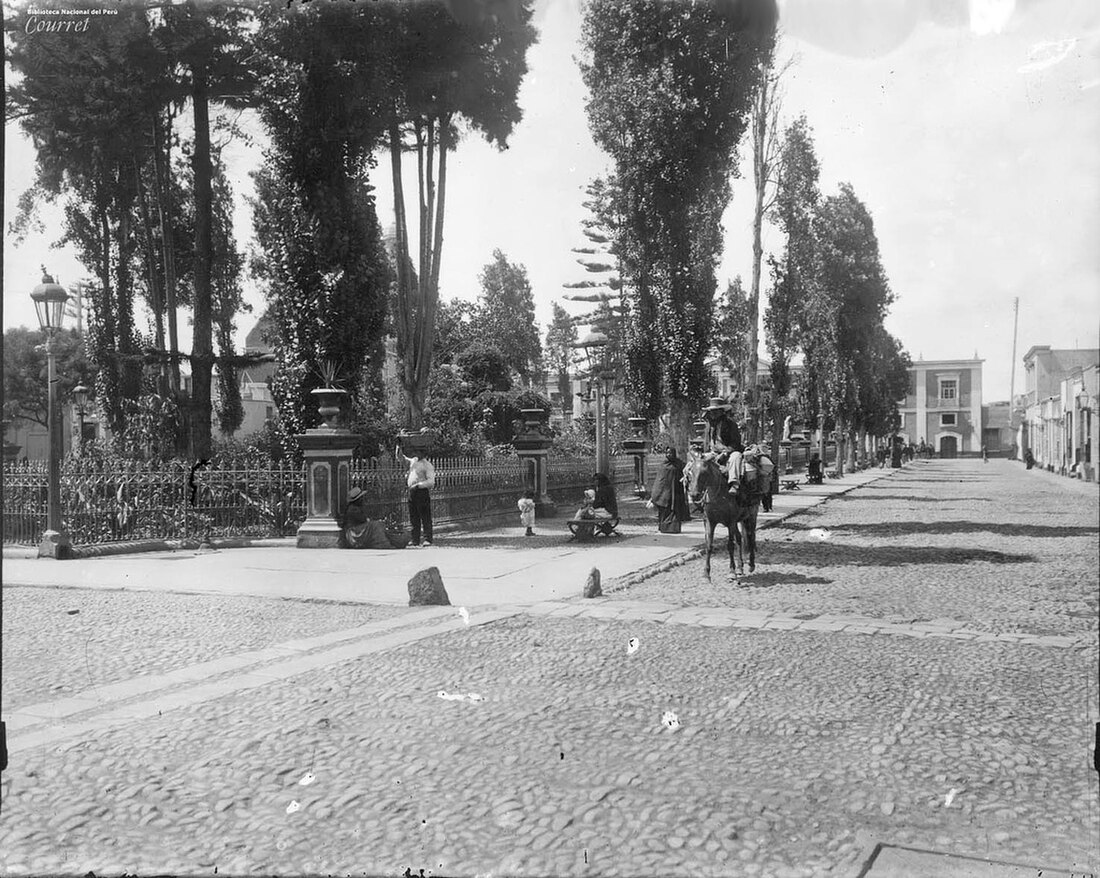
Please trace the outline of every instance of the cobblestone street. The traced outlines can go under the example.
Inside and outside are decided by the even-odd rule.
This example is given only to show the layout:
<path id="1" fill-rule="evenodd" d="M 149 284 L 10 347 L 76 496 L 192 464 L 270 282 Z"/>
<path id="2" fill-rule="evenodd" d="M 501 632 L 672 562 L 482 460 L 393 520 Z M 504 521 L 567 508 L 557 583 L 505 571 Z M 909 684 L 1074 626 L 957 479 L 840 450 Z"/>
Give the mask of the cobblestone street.
<path id="1" fill-rule="evenodd" d="M 1090 748 L 1097 709 L 1097 488 L 1001 461 L 921 461 L 761 531 L 757 571 L 738 584 L 726 580 L 723 530 L 709 584 L 699 558 L 593 601 L 576 599 L 476 609 L 466 623 L 452 607 L 427 610 L 190 595 L 6 587 L 4 591 L 4 712 L 26 708 L 28 724 L 9 730 L 11 763 L 3 778 L 0 851 L 3 875 L 238 874 L 425 875 L 667 875 L 854 876 L 877 842 L 1084 874 L 1100 871 L 1100 814 Z M 50 704 L 71 726 L 50 726 Z M 145 687 L 122 685 L 149 674 Z"/>

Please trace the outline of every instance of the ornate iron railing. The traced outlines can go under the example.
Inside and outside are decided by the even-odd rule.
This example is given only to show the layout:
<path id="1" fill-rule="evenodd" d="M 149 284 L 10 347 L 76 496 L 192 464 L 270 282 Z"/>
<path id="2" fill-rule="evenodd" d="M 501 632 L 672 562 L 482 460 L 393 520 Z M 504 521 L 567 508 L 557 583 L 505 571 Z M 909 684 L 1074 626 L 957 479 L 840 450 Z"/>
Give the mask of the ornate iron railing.
<path id="1" fill-rule="evenodd" d="M 196 539 L 231 536 L 291 536 L 306 515 L 304 467 L 263 462 L 226 462 L 194 467 L 184 462 L 107 461 L 71 458 L 62 465 L 61 492 L 63 522 L 75 545 L 158 539 Z M 437 483 L 432 493 L 438 522 L 473 520 L 485 513 L 512 508 L 525 488 L 525 471 L 519 457 L 484 458 L 462 457 L 433 459 Z M 9 463 L 3 473 L 3 543 L 37 545 L 46 526 L 47 472 L 45 462 Z M 384 458 L 353 460 L 350 484 L 366 492 L 370 516 L 406 521 L 407 469 L 402 462 Z M 595 463 L 589 459 L 550 459 L 548 469 L 549 489 L 553 494 L 577 498 L 591 484 Z M 630 458 L 612 458 L 613 482 L 629 485 L 633 472 Z"/>

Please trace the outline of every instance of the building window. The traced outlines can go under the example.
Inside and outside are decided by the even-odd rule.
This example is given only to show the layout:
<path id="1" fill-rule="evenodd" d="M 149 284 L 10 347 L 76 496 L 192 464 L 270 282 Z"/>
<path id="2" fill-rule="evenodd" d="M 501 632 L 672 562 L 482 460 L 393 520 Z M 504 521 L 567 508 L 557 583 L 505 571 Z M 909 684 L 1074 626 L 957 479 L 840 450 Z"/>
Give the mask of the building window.
<path id="1" fill-rule="evenodd" d="M 945 400 L 953 400 L 957 399 L 957 381 L 953 379 L 940 379 L 940 399 Z"/>
<path id="2" fill-rule="evenodd" d="M 956 426 L 957 422 L 957 415 L 954 413 L 943 413 L 940 417 L 940 426 Z"/>
<path id="3" fill-rule="evenodd" d="M 274 408 L 271 406 L 266 406 L 265 418 L 269 420 L 273 418 L 274 414 Z"/>

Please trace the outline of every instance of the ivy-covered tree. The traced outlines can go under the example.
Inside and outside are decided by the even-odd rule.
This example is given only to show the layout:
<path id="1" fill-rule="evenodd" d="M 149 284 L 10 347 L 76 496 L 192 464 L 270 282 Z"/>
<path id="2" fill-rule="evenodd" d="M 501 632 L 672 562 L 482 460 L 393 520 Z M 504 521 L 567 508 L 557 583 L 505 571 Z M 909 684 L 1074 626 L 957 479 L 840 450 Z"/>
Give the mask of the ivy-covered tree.
<path id="1" fill-rule="evenodd" d="M 255 175 L 254 227 L 261 252 L 254 269 L 265 282 L 275 330 L 273 342 L 278 367 L 272 384 L 285 437 L 302 432 L 316 421 L 310 391 L 323 383 L 323 363 L 336 364 L 342 387 L 357 396 L 369 355 L 378 353 L 391 277 L 368 176 L 372 150 L 384 131 L 378 110 L 384 81 L 378 70 L 380 32 L 377 19 L 355 8 L 333 4 L 268 11 L 258 41 L 268 61 L 263 71 L 261 115 L 272 141 L 263 169 Z"/>
<path id="2" fill-rule="evenodd" d="M 762 66 L 771 56 L 777 19 L 775 2 L 748 4 L 688 4 L 643 0 L 592 0 L 586 5 L 582 33 L 585 57 L 580 69 L 589 93 L 586 109 L 593 138 L 615 163 L 602 215 L 613 235 L 613 251 L 622 266 L 625 298 L 629 307 L 628 363 L 630 384 L 643 394 L 642 413 L 651 417 L 664 408 L 670 413 L 670 430 L 678 446 L 685 447 L 691 420 L 711 384 L 704 361 L 711 348 L 716 264 L 722 248 L 721 216 L 730 199 L 729 179 L 736 169 L 736 149 L 746 126 L 752 97 Z"/>

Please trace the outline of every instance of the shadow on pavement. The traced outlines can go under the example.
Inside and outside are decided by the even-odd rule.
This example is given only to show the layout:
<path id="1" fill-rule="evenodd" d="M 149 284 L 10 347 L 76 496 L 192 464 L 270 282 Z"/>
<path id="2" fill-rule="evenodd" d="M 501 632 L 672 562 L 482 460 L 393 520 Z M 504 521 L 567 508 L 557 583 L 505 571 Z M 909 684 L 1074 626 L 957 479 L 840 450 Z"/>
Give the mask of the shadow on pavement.
<path id="1" fill-rule="evenodd" d="M 765 557 L 768 564 L 787 564 L 806 567 L 879 566 L 963 564 L 974 562 L 998 564 L 1033 563 L 1039 559 L 1031 555 L 1014 554 L 975 548 L 892 546 L 870 547 L 848 545 L 836 542 L 798 541 L 769 541 Z"/>
<path id="2" fill-rule="evenodd" d="M 880 535 L 899 536 L 916 534 L 923 535 L 935 535 L 988 532 L 1000 536 L 1051 538 L 1099 534 L 1100 528 L 1085 526 L 1035 525 L 1005 523 L 961 521 L 940 521 L 936 522 L 881 522 L 861 524 L 846 524 L 834 527 L 834 533 L 850 533 L 862 535 Z"/>
<path id="3" fill-rule="evenodd" d="M 992 502 L 991 498 L 979 497 L 928 497 L 892 494 L 877 494 L 870 495 L 853 493 L 840 496 L 834 499 L 843 501 L 860 500 L 898 500 L 908 502 L 924 502 L 941 504 L 947 502 Z"/>
<path id="4" fill-rule="evenodd" d="M 795 573 L 761 571 L 758 565 L 757 572 L 746 574 L 742 581 L 742 585 L 748 587 L 758 587 L 765 588 L 778 586 L 803 585 L 831 585 L 835 580 L 819 576 L 811 576 Z"/>

